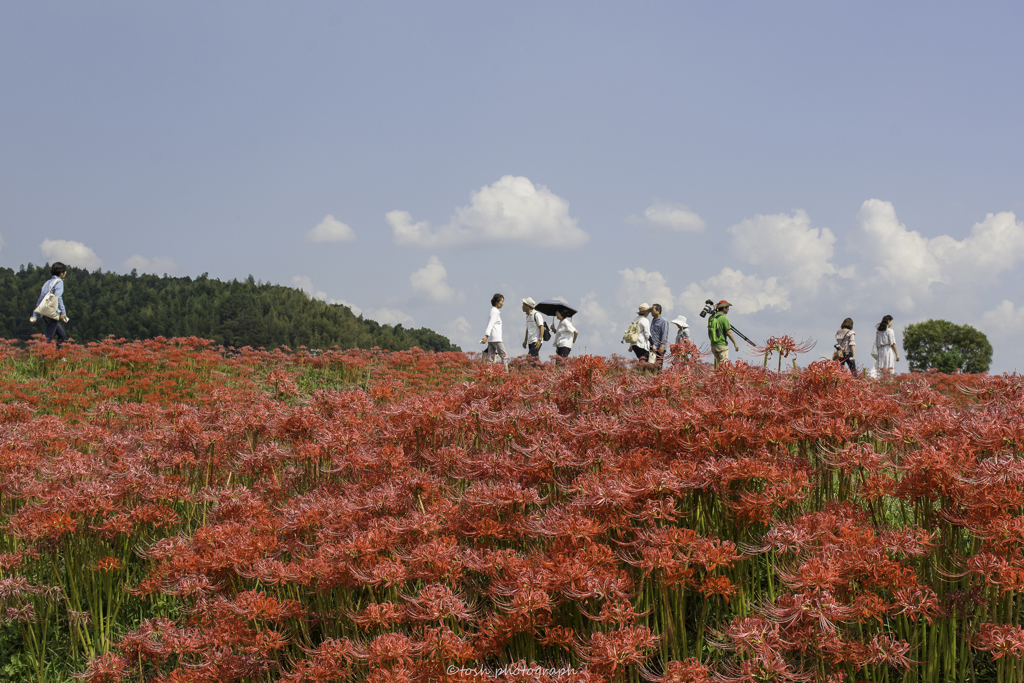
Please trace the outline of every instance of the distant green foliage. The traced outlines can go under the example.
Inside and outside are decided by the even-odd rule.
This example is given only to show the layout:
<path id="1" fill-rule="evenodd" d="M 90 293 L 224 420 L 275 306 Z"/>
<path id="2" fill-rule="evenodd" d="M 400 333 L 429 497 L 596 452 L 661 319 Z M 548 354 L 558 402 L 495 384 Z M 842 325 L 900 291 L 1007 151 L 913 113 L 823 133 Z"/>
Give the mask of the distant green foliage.
<path id="1" fill-rule="evenodd" d="M 127 339 L 194 336 L 214 340 L 227 346 L 329 348 L 335 345 L 343 349 L 379 347 L 388 350 L 405 350 L 415 346 L 431 351 L 460 351 L 448 338 L 426 328 L 406 329 L 400 325 L 392 326 L 355 316 L 347 306 L 327 304 L 293 288 L 257 282 L 253 280 L 224 282 L 202 275 L 197 278 L 113 273 L 70 268 L 66 280 L 65 302 L 71 319 L 66 331 L 78 342 L 97 341 L 111 335 Z M 0 268 L 0 336 L 25 340 L 43 331 L 42 324 L 30 325 L 28 318 L 38 298 L 41 286 L 50 276 L 48 267 L 30 265 L 16 272 L 8 268 Z"/>
<path id="2" fill-rule="evenodd" d="M 909 325 L 905 328 L 903 336 L 903 348 L 911 370 L 924 371 L 935 368 L 944 373 L 952 373 L 958 371 L 966 373 L 983 373 L 988 371 L 991 363 L 993 349 L 985 334 L 968 325 L 959 325 L 943 320 L 930 320 L 923 322 Z"/>

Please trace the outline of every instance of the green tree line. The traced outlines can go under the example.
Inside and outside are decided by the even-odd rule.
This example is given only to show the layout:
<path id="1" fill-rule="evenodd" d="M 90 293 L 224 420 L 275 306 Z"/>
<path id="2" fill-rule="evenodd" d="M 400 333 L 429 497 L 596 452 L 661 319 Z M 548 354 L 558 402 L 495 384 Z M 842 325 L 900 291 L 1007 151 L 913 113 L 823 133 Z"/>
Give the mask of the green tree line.
<path id="1" fill-rule="evenodd" d="M 244 281 L 221 281 L 204 274 L 196 278 L 116 273 L 69 268 L 65 283 L 64 300 L 71 318 L 65 329 L 78 342 L 96 341 L 111 336 L 128 339 L 192 336 L 211 339 L 226 346 L 330 348 L 335 345 L 343 349 L 380 347 L 389 350 L 403 350 L 415 346 L 432 351 L 460 351 L 449 339 L 427 328 L 407 329 L 400 325 L 383 325 L 353 314 L 350 308 L 313 299 L 298 289 L 255 281 L 251 275 Z M 44 330 L 42 324 L 28 322 L 44 282 L 50 277 L 49 266 L 28 265 L 17 270 L 0 267 L 0 333 L 4 338 L 26 340 Z"/>

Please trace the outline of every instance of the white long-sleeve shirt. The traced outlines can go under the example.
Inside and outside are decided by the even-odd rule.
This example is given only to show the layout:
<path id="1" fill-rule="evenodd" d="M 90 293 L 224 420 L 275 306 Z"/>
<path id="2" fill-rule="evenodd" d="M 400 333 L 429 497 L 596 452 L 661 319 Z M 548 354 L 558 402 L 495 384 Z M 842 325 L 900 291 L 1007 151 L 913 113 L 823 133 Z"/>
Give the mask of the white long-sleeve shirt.
<path id="1" fill-rule="evenodd" d="M 503 342 L 502 333 L 502 323 L 500 315 L 500 310 L 496 307 L 491 307 L 488 321 L 484 336 L 486 337 L 488 342 L 498 343 Z"/>

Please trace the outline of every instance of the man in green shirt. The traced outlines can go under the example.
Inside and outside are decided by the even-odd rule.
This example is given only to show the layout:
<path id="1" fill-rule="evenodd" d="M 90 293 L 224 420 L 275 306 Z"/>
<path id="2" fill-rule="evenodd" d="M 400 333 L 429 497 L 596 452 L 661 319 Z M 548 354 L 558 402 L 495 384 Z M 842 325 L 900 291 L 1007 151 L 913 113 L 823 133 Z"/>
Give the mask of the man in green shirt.
<path id="1" fill-rule="evenodd" d="M 714 368 L 718 368 L 720 362 L 727 361 L 729 357 L 728 341 L 731 340 L 738 354 L 739 348 L 731 330 L 731 326 L 727 317 L 731 304 L 725 300 L 720 300 L 716 306 L 716 312 L 708 318 L 708 332 L 714 359 Z"/>

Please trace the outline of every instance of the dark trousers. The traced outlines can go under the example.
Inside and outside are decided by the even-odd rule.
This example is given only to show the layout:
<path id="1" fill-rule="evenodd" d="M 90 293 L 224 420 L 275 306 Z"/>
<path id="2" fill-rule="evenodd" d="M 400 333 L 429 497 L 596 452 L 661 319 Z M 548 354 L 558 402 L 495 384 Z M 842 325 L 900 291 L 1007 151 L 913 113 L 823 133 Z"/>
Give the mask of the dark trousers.
<path id="1" fill-rule="evenodd" d="M 59 350 L 62 344 L 67 338 L 67 334 L 60 325 L 58 320 L 45 317 L 43 317 L 46 327 L 45 335 L 47 342 L 51 341 L 55 336 L 57 337 L 56 346 Z"/>
<path id="2" fill-rule="evenodd" d="M 571 347 L 556 347 L 556 354 L 560 357 L 565 358 L 569 357 L 571 351 Z"/>
<path id="3" fill-rule="evenodd" d="M 857 372 L 855 359 L 851 358 L 848 358 L 841 362 L 842 364 L 847 366 L 853 375 L 856 376 Z"/>
<path id="4" fill-rule="evenodd" d="M 649 351 L 634 345 L 631 348 L 635 354 L 638 359 L 644 361 L 648 361 L 649 357 Z"/>
<path id="5" fill-rule="evenodd" d="M 534 342 L 528 344 L 528 355 L 539 359 L 539 354 L 541 346 L 541 342 Z"/>

